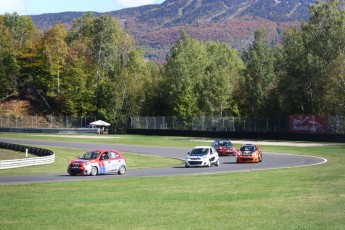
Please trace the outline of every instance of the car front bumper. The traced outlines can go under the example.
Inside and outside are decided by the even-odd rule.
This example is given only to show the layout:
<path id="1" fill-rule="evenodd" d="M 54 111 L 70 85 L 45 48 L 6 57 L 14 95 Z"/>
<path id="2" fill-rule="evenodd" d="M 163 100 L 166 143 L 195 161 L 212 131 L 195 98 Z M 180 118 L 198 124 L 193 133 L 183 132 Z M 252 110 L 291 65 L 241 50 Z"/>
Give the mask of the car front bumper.
<path id="1" fill-rule="evenodd" d="M 209 162 L 205 160 L 186 160 L 185 163 L 186 166 L 191 167 L 201 167 L 208 166 L 209 164 Z"/>
<path id="2" fill-rule="evenodd" d="M 91 169 L 91 167 L 67 167 L 69 168 L 67 170 L 68 174 L 73 175 L 90 175 Z"/>
<path id="3" fill-rule="evenodd" d="M 237 156 L 237 158 L 236 162 L 240 163 L 245 162 L 250 162 L 248 163 L 252 162 L 254 163 L 259 162 L 259 157 L 257 156 Z"/>
<path id="4" fill-rule="evenodd" d="M 235 156 L 236 154 L 236 152 L 229 150 L 225 151 L 218 151 L 218 154 L 224 156 Z"/>

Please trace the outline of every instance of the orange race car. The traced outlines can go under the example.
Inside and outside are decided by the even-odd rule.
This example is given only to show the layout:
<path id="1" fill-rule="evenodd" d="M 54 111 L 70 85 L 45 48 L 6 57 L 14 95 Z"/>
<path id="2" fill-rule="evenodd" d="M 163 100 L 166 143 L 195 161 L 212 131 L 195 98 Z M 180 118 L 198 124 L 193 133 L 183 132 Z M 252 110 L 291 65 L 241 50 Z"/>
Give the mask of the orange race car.
<path id="1" fill-rule="evenodd" d="M 262 161 L 262 153 L 258 145 L 254 144 L 244 144 L 237 152 L 237 156 L 236 163 L 247 162 L 253 162 L 257 163 Z"/>

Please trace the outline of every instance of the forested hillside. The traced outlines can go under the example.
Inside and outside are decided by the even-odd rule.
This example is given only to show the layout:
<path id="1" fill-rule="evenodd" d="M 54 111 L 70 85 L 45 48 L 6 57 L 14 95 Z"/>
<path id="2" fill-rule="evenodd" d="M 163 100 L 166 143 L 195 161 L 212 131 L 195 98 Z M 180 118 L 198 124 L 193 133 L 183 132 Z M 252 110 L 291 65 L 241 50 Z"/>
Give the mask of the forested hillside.
<path id="1" fill-rule="evenodd" d="M 5 102 L 13 99 L 26 100 L 43 114 L 90 116 L 100 119 L 105 119 L 124 129 L 129 116 L 176 116 L 183 120 L 193 116 L 221 116 L 252 117 L 279 116 L 293 114 L 345 114 L 345 66 L 345 23 L 344 0 L 329 0 L 324 3 L 318 3 L 310 6 L 310 16 L 307 22 L 296 28 L 290 28 L 284 31 L 284 39 L 274 44 L 268 42 L 268 25 L 264 24 L 263 29 L 254 31 L 253 40 L 248 40 L 248 48 L 240 53 L 225 42 L 215 41 L 206 41 L 194 38 L 186 31 L 180 32 L 176 43 L 172 42 L 164 64 L 145 60 L 143 48 L 136 46 L 135 38 L 129 33 L 109 14 L 96 15 L 91 13 L 81 15 L 68 27 L 58 23 L 41 32 L 33 23 L 30 17 L 13 14 L 0 15 L 0 101 Z"/>
<path id="2" fill-rule="evenodd" d="M 202 0 L 167 0 L 160 5 L 151 5 L 114 11 L 106 13 L 115 17 L 123 29 L 129 32 L 134 38 L 137 45 L 145 48 L 145 57 L 150 60 L 164 62 L 171 46 L 176 43 L 182 30 L 188 32 L 192 38 L 204 41 L 220 41 L 226 43 L 238 51 L 248 48 L 249 43 L 253 40 L 255 30 L 264 28 L 267 32 L 267 40 L 276 45 L 282 39 L 284 27 L 295 25 L 308 19 L 308 9 L 310 5 L 316 1 L 312 0 Z M 63 13 L 36 15 L 30 16 L 39 30 L 46 30 L 58 22 L 62 23 L 67 28 L 69 28 L 73 20 L 81 16 L 82 12 L 61 12 Z"/>

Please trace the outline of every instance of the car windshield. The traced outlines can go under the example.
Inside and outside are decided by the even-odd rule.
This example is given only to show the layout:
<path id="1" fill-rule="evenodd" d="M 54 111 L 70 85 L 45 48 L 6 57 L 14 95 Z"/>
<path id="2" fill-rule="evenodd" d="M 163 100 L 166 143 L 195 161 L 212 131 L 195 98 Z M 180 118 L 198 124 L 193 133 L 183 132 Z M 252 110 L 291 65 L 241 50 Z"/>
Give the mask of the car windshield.
<path id="1" fill-rule="evenodd" d="M 79 157 L 79 159 L 86 159 L 84 160 L 92 159 L 96 159 L 99 154 L 99 152 L 86 152 L 86 153 Z"/>
<path id="2" fill-rule="evenodd" d="M 254 146 L 242 146 L 240 150 L 241 151 L 248 151 L 253 152 L 255 150 Z"/>
<path id="3" fill-rule="evenodd" d="M 209 149 L 210 148 L 196 148 L 192 150 L 190 154 L 193 155 L 206 155 L 208 153 Z"/>
<path id="4" fill-rule="evenodd" d="M 219 146 L 230 146 L 233 144 L 229 141 L 219 141 Z"/>

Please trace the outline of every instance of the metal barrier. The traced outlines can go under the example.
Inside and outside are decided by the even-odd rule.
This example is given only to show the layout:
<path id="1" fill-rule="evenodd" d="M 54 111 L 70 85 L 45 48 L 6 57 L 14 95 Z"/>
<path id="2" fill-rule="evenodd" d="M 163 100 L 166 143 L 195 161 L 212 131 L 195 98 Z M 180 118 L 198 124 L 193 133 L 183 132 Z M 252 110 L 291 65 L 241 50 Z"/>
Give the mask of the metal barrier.
<path id="1" fill-rule="evenodd" d="M 53 163 L 55 160 L 55 155 L 53 155 L 51 156 L 41 157 L 27 158 L 11 160 L 4 160 L 0 161 L 0 169 L 5 169 L 22 167 L 38 165 Z"/>
<path id="2" fill-rule="evenodd" d="M 38 165 L 53 163 L 55 160 L 55 155 L 53 151 L 45 149 L 33 147 L 14 144 L 10 143 L 0 142 L 0 148 L 29 153 L 30 153 L 35 155 L 39 157 L 26 158 L 11 160 L 1 160 L 0 163 L 0 169 L 5 169 L 22 167 Z"/>
<path id="3" fill-rule="evenodd" d="M 183 119 L 181 117 L 171 116 L 157 116 L 155 117 L 131 117 L 130 122 L 129 129 L 158 130 L 195 131 L 228 132 L 240 132 L 284 133 L 288 133 L 291 125 L 288 116 L 264 117 L 225 117 L 203 116 L 194 116 Z M 324 116 L 326 120 L 324 129 L 325 129 L 324 134 L 345 134 L 345 116 Z"/>
<path id="4" fill-rule="evenodd" d="M 91 122 L 96 120 L 96 117 L 78 116 L 55 116 L 49 115 L 43 116 L 22 116 L 6 115 L 0 114 L 0 127 L 7 128 L 18 128 L 51 129 L 55 129 L 78 128 L 86 128 Z"/>

